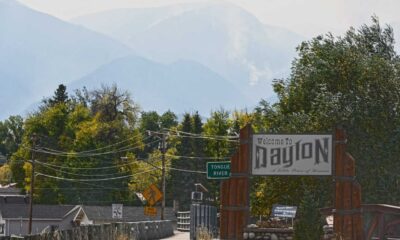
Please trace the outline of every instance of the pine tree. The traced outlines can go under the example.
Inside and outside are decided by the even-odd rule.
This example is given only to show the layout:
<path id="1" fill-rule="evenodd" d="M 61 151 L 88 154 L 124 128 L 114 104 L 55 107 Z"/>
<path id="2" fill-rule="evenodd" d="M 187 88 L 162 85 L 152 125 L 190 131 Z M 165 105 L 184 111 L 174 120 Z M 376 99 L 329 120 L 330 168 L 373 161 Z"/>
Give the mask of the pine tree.
<path id="1" fill-rule="evenodd" d="M 193 155 L 197 157 L 204 157 L 205 155 L 205 144 L 204 139 L 200 138 L 196 139 L 193 139 L 192 145 L 193 151 Z M 192 133 L 197 134 L 202 134 L 203 132 L 203 124 L 201 118 L 201 117 L 197 111 L 193 116 L 192 119 L 193 120 Z M 200 158 L 194 160 L 194 170 L 199 171 L 205 171 L 206 167 L 206 162 L 208 162 L 204 159 Z M 207 180 L 205 175 L 203 174 L 195 174 L 195 182 L 203 184 L 203 186 L 207 186 Z"/>
<path id="2" fill-rule="evenodd" d="M 64 103 L 64 104 L 68 102 L 69 100 L 68 94 L 66 90 L 66 86 L 62 84 L 60 84 L 54 93 L 54 97 L 48 100 L 50 106 L 53 106 L 57 104 Z"/>
<path id="3" fill-rule="evenodd" d="M 301 240 L 305 239 L 312 240 L 319 240 L 323 233 L 322 230 L 321 217 L 318 211 L 318 202 L 315 198 L 315 196 L 310 190 L 306 190 L 302 201 L 299 207 L 298 215 L 299 219 L 295 225 L 295 239 Z"/>
<path id="4" fill-rule="evenodd" d="M 185 172 L 181 171 L 171 171 L 171 187 L 174 200 L 178 200 L 180 206 L 180 210 L 187 210 L 190 208 L 191 198 L 191 193 L 194 189 L 194 180 L 192 173 Z M 193 160 L 183 157 L 186 156 L 192 156 L 193 150 L 192 142 L 192 138 L 188 137 L 182 137 L 177 147 L 177 154 L 182 157 L 172 160 L 171 165 L 172 168 L 193 170 L 194 168 Z M 180 126 L 180 130 L 184 132 L 191 132 L 192 128 L 192 119 L 190 114 L 186 113 Z"/>

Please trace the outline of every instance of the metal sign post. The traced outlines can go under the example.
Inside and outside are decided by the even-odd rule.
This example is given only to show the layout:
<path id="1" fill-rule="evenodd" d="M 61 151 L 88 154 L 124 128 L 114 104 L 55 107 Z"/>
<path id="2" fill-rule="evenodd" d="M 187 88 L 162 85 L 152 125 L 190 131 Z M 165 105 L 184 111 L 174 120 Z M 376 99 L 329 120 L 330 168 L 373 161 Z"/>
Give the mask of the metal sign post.
<path id="1" fill-rule="evenodd" d="M 148 206 L 144 207 L 144 214 L 148 216 L 157 216 L 157 208 L 153 207 L 146 207 Z"/>

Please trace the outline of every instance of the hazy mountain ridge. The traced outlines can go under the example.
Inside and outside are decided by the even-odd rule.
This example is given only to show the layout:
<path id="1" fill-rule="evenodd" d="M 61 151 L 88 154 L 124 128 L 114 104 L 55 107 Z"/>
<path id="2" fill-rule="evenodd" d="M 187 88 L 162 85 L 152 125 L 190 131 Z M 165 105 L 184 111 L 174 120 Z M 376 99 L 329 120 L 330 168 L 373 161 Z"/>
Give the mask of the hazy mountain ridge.
<path id="1" fill-rule="evenodd" d="M 152 13 L 147 9 L 132 9 L 116 10 L 73 19 L 73 21 L 86 27 L 110 35 L 121 37 L 117 38 L 136 51 L 139 55 L 165 63 L 170 63 L 182 59 L 187 59 L 196 61 L 211 69 L 230 81 L 245 92 L 245 94 L 255 101 L 262 97 L 268 97 L 272 92 L 270 85 L 273 78 L 279 78 L 285 76 L 289 72 L 291 60 L 295 55 L 295 48 L 303 38 L 296 34 L 284 29 L 264 25 L 248 12 L 234 5 L 225 3 L 215 3 L 192 7 L 187 7 L 177 14 L 169 14 L 171 6 L 155 8 L 154 16 L 159 12 L 165 12 L 159 19 L 165 19 L 150 25 Z M 139 22 L 147 22 L 146 28 L 137 29 L 130 21 L 133 17 L 120 19 L 118 15 L 125 15 L 136 16 Z M 109 20 L 109 26 L 94 23 L 103 21 L 106 14 Z M 125 26 L 132 26 L 119 33 L 119 29 Z M 146 12 L 146 16 L 137 13 L 141 11 Z M 113 14 L 119 20 L 114 20 Z M 183 9 L 182 5 L 177 5 Z"/>
<path id="2" fill-rule="evenodd" d="M 68 86 L 74 89 L 83 87 L 84 86 L 90 89 L 101 86 L 99 84 L 108 84 L 115 83 L 123 89 L 128 89 L 132 94 L 133 100 L 140 104 L 143 109 L 154 110 L 162 112 L 169 109 L 178 113 L 194 111 L 198 110 L 202 113 L 207 114 L 213 109 L 217 109 L 222 106 L 229 108 L 243 108 L 248 101 L 239 90 L 220 76 L 200 64 L 190 61 L 180 61 L 170 64 L 162 64 L 148 60 L 144 58 L 136 56 L 129 56 L 114 61 L 101 67 L 92 73 Z"/>
<path id="3" fill-rule="evenodd" d="M 111 84 L 115 82 L 123 89 L 131 92 L 134 99 L 146 110 L 160 110 L 191 111 L 198 110 L 204 115 L 221 106 L 229 109 L 253 106 L 262 98 L 271 98 L 272 92 L 270 84 L 273 78 L 285 76 L 295 49 L 287 45 L 297 45 L 299 36 L 283 29 L 263 25 L 254 16 L 240 8 L 229 4 L 185 4 L 146 9 L 126 9 L 114 10 L 79 18 L 89 22 L 82 27 L 31 9 L 13 0 L 0 0 L 0 79 L 3 83 L 0 93 L 1 118 L 7 117 L 11 114 L 20 114 L 29 106 L 45 97 L 51 96 L 59 83 L 68 84 L 70 93 L 75 88 L 87 85 L 91 87 L 100 87 L 101 83 Z M 87 28 L 96 23 L 100 23 L 95 27 Z M 141 57 L 131 55 L 137 52 Z"/>
<path id="4" fill-rule="evenodd" d="M 0 90 L 0 102 L 1 116 L 6 117 L 11 114 L 19 114 L 34 101 L 38 101 L 44 96 L 50 96 L 59 83 L 66 83 L 74 80 L 92 71 L 101 65 L 119 57 L 130 54 L 131 50 L 126 46 L 106 36 L 81 27 L 60 20 L 54 17 L 33 10 L 13 0 L 1 0 L 0 5 L 0 77 L 3 86 Z M 12 107 L 9 103 L 13 102 Z M 7 97 L 11 95 L 11 99 Z"/>

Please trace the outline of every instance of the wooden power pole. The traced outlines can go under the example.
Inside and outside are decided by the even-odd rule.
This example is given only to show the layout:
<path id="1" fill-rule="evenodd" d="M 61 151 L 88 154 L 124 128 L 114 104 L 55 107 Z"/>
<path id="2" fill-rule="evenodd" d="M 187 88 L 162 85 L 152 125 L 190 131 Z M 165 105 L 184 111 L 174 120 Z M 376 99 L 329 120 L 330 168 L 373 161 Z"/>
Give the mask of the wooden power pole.
<path id="1" fill-rule="evenodd" d="M 162 156 L 162 196 L 161 215 L 161 220 L 164 220 L 165 218 L 164 214 L 165 212 L 165 200 L 166 188 L 165 163 L 166 144 L 166 138 L 165 133 L 162 133 L 162 144 L 161 148 Z"/>
<path id="2" fill-rule="evenodd" d="M 36 143 L 37 139 L 36 135 L 33 135 L 32 138 L 31 160 L 31 171 L 30 188 L 30 192 L 29 211 L 29 215 L 28 234 L 31 235 L 32 233 L 32 224 L 33 206 L 33 198 L 34 188 L 35 170 L 35 157 Z"/>

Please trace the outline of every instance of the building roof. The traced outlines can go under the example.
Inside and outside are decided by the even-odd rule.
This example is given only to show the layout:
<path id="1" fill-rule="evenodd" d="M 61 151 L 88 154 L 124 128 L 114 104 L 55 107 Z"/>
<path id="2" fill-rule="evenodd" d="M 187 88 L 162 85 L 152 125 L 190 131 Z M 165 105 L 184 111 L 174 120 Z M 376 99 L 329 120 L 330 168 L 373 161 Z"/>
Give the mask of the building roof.
<path id="1" fill-rule="evenodd" d="M 0 205 L 7 204 L 28 204 L 29 202 L 29 197 L 24 195 L 0 195 Z"/>
<path id="2" fill-rule="evenodd" d="M 0 187 L 0 195 L 11 195 L 9 194 L 16 195 L 21 195 L 21 189 L 13 187 Z"/>
<path id="3" fill-rule="evenodd" d="M 74 205 L 38 205 L 34 204 L 33 207 L 33 219 L 61 219 L 70 211 L 76 206 Z M 4 219 L 17 218 L 21 218 L 25 219 L 29 218 L 29 204 L 0 204 L 0 210 L 1 214 Z"/>
<path id="4" fill-rule="evenodd" d="M 153 217 L 144 215 L 144 207 L 140 207 L 124 206 L 123 207 L 122 219 L 112 219 L 112 206 L 82 206 L 84 211 L 89 219 L 92 220 L 97 221 L 118 222 L 122 221 L 131 222 L 141 221 L 160 220 L 160 214 L 161 209 L 159 207 L 157 208 L 158 216 Z M 170 220 L 177 220 L 172 208 L 168 207 L 169 208 L 165 208 L 165 219 Z"/>

